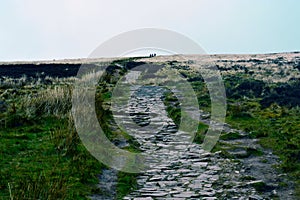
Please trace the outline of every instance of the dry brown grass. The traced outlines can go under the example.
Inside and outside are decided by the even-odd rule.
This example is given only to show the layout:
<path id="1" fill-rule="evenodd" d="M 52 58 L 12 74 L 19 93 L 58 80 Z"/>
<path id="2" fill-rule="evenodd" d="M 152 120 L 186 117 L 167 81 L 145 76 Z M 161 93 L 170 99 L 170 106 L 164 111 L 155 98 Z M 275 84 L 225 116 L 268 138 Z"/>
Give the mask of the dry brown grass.
<path id="1" fill-rule="evenodd" d="M 10 199 L 13 200 L 27 200 L 44 199 L 53 200 L 62 199 L 66 199 L 67 195 L 68 189 L 66 182 L 67 180 L 63 177 L 65 176 L 59 176 L 56 178 L 50 178 L 45 176 L 41 174 L 40 176 L 34 179 L 30 178 L 25 179 L 18 183 L 14 184 L 12 184 L 8 183 L 9 190 L 10 194 Z"/>
<path id="2" fill-rule="evenodd" d="M 53 115 L 58 117 L 66 115 L 70 111 L 71 107 L 72 89 L 72 87 L 68 85 L 59 85 L 61 86 L 49 87 L 45 89 L 42 89 L 35 94 L 30 94 L 25 98 L 23 102 L 23 106 L 26 112 L 27 116 L 33 117 L 40 116 L 48 116 Z"/>

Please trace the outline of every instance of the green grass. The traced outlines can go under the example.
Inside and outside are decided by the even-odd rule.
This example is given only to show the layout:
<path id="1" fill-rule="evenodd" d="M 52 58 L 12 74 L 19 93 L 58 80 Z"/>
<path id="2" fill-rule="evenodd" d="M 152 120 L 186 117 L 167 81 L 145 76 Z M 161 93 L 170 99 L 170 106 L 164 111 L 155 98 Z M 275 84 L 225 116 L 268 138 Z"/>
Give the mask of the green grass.
<path id="1" fill-rule="evenodd" d="M 16 94 L 7 94 L 6 99 L 9 109 L 0 115 L 0 154 L 1 158 L 0 165 L 0 199 L 86 199 L 89 195 L 101 192 L 96 186 L 98 182 L 98 175 L 105 166 L 97 160 L 89 153 L 81 142 L 77 134 L 69 114 L 71 102 L 70 103 L 71 88 L 66 86 L 61 82 L 62 86 L 50 86 L 42 85 L 29 90 L 21 87 L 16 89 Z M 107 83 L 100 85 L 100 95 L 96 95 L 97 111 L 99 122 L 103 128 L 105 133 L 110 140 L 121 138 L 126 139 L 130 145 L 126 150 L 131 151 L 138 152 L 138 144 L 127 134 L 119 130 L 115 131 L 111 131 L 109 125 L 112 121 L 112 116 L 110 111 L 103 109 L 102 105 L 104 101 L 110 100 L 111 94 L 110 88 L 103 87 Z M 117 196 L 120 198 L 129 192 L 129 188 L 135 186 L 135 177 L 131 174 L 123 174 L 119 176 Z M 112 76 L 108 74 L 106 81 Z"/>
<path id="2" fill-rule="evenodd" d="M 105 167 L 90 155 L 80 141 L 68 117 L 67 112 L 70 108 L 70 98 L 71 88 L 64 86 L 60 88 L 56 87 L 36 86 L 35 89 L 16 88 L 16 93 L 5 93 L 6 103 L 10 104 L 6 113 L 0 113 L 0 154 L 1 158 L 0 165 L 0 199 L 61 199 L 85 199 L 89 195 L 100 191 L 94 186 L 98 181 L 96 175 L 101 173 L 101 169 Z M 255 81 L 245 74 L 235 74 L 237 75 L 224 77 L 225 85 L 228 96 L 228 114 L 225 121 L 237 129 L 245 130 L 251 138 L 259 138 L 263 147 L 270 148 L 282 159 L 281 169 L 295 178 L 296 193 L 300 198 L 300 139 L 300 111 L 299 107 L 291 107 L 295 102 L 289 102 L 280 96 L 274 104 L 263 107 L 263 99 L 269 104 L 270 98 L 266 95 L 270 95 L 276 90 L 277 84 L 270 85 Z M 99 90 L 96 94 L 96 112 L 102 128 L 110 140 L 125 138 L 131 145 L 125 149 L 134 152 L 139 152 L 139 147 L 132 137 L 120 130 L 111 132 L 109 124 L 113 122 L 111 111 L 100 106 L 111 99 L 111 88 L 106 87 L 106 83 L 114 84 L 116 78 L 114 74 L 108 74 L 102 79 L 106 82 L 99 84 Z M 119 199 L 136 186 L 136 175 L 119 172 L 118 176 L 117 195 Z M 181 111 L 177 98 L 170 92 L 166 94 L 165 103 L 169 117 L 178 125 L 182 116 L 187 117 Z M 196 79 L 192 83 L 199 101 L 200 108 L 206 111 L 210 111 L 210 101 L 208 91 L 205 85 L 202 81 Z M 208 125 L 199 123 L 194 142 L 202 144 Z M 134 59 L 124 59 L 111 63 L 112 67 L 117 63 L 131 68 L 129 64 Z M 221 139 L 236 139 L 240 137 L 237 133 L 222 134 Z M 247 83 L 261 87 L 265 94 L 260 94 L 255 90 L 249 90 Z M 262 152 L 251 149 L 246 149 L 249 154 L 260 156 Z M 219 142 L 212 151 L 222 150 L 223 144 Z M 27 94 L 32 95 L 26 102 L 22 101 Z M 118 69 L 117 76 L 127 71 Z M 191 73 L 185 73 L 189 76 L 195 76 Z M 267 94 L 270 87 L 270 94 Z"/>
<path id="3" fill-rule="evenodd" d="M 236 132 L 231 132 L 229 133 L 225 133 L 221 134 L 220 139 L 223 140 L 230 140 L 239 139 L 243 137 L 238 133 Z"/>
<path id="4" fill-rule="evenodd" d="M 300 198 L 300 179 L 297 177 L 300 177 L 300 129 L 299 108 L 295 108 L 279 107 L 275 105 L 271 105 L 273 106 L 263 109 L 251 110 L 251 117 L 247 116 L 239 117 L 235 117 L 230 115 L 226 118 L 226 122 L 230 124 L 235 128 L 244 130 L 250 133 L 249 136 L 252 138 L 260 138 L 259 142 L 263 147 L 268 148 L 273 150 L 273 152 L 279 156 L 282 162 L 280 165 L 281 170 L 287 173 L 294 178 L 295 184 L 295 192 Z M 250 152 L 258 156 L 262 153 L 258 152 Z"/>
<path id="5" fill-rule="evenodd" d="M 298 103 L 294 97 L 295 103 L 290 100 L 289 95 L 282 96 L 278 99 L 274 99 L 273 103 L 266 107 L 266 102 L 271 102 L 269 96 L 275 93 L 275 89 L 282 91 L 282 85 L 285 86 L 293 83 L 279 84 L 274 83 L 270 84 L 267 84 L 260 81 L 257 81 L 244 74 L 236 74 L 233 76 L 224 76 L 224 83 L 226 88 L 228 105 L 226 123 L 230 124 L 233 128 L 239 129 L 248 132 L 250 138 L 258 138 L 260 143 L 263 147 L 272 149 L 274 153 L 278 155 L 282 161 L 281 170 L 289 174 L 295 181 L 295 193 L 300 197 L 300 166 L 300 110 L 298 106 L 291 106 Z M 199 103 L 201 109 L 209 111 L 209 103 L 207 99 L 207 90 L 200 81 L 194 81 L 192 84 L 198 97 Z M 235 133 L 228 134 L 222 134 L 221 139 L 225 140 L 236 139 L 240 138 L 239 134 Z M 261 156 L 263 152 L 252 149 L 247 149 L 247 154 L 257 156 Z M 213 151 L 217 151 L 221 150 L 224 152 L 222 147 L 225 145 L 220 142 L 214 147 Z M 201 143 L 203 139 L 203 135 L 198 134 L 195 141 Z M 297 93 L 287 90 L 283 90 L 286 93 L 290 93 L 295 96 Z M 253 90 L 253 85 L 259 87 L 257 88 L 264 92 L 259 93 L 260 90 Z M 252 87 L 246 88 L 250 85 L 244 83 L 251 83 Z M 200 97 L 206 97 L 201 99 Z M 206 101 L 203 103 L 203 99 Z"/>
<path id="6" fill-rule="evenodd" d="M 137 188 L 137 184 L 136 179 L 138 175 L 139 174 L 133 174 L 121 172 L 119 172 L 118 175 L 117 193 L 117 199 L 121 199 L 127 194 L 131 191 Z"/>
<path id="7" fill-rule="evenodd" d="M 97 175 L 103 166 L 87 152 L 80 142 L 76 143 L 72 142 L 74 146 L 66 145 L 66 138 L 54 139 L 50 133 L 59 129 L 63 133 L 68 134 L 68 129 L 62 119 L 48 118 L 36 123 L 36 125 L 24 125 L 21 127 L 0 130 L 0 152 L 1 156 L 0 191 L 0 197 L 7 200 L 10 196 L 14 199 L 86 199 L 86 195 L 92 192 L 93 187 L 88 186 L 97 183 L 96 173 Z M 60 145 L 54 144 L 59 141 Z M 70 136 L 74 139 L 74 135 Z"/>
<path id="8" fill-rule="evenodd" d="M 202 144 L 204 140 L 205 136 L 206 133 L 209 127 L 208 125 L 201 122 L 199 122 L 198 129 L 198 130 L 194 138 L 194 141 L 192 141 L 198 144 Z"/>
<path id="9" fill-rule="evenodd" d="M 44 117 L 40 120 L 36 120 L 33 124 L 22 124 L 22 126 L 12 127 L 0 130 L 0 153 L 1 157 L 0 182 L 0 199 L 7 199 L 11 198 L 16 199 L 87 199 L 87 196 L 99 192 L 95 186 L 98 182 L 97 174 L 100 174 L 104 166 L 89 153 L 81 142 L 70 119 L 66 118 L 48 117 Z M 119 178 L 117 195 L 120 197 L 128 193 L 130 188 L 135 185 L 135 176 L 123 173 Z M 106 133 L 110 139 L 121 137 L 125 138 L 131 145 L 125 149 L 129 151 L 138 152 L 138 145 L 132 137 L 121 131 L 116 132 L 106 131 Z M 110 127 L 106 125 L 106 130 Z"/>

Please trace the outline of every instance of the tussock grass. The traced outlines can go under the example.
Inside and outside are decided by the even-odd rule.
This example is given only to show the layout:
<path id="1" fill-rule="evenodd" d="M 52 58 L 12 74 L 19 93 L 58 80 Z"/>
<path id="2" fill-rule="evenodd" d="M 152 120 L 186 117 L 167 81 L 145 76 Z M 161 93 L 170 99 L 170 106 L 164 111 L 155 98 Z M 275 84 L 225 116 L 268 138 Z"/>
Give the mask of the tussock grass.
<path id="1" fill-rule="evenodd" d="M 48 116 L 52 115 L 56 116 L 60 116 L 64 115 L 69 112 L 71 108 L 72 88 L 71 86 L 67 85 L 59 85 L 61 86 L 48 87 L 50 88 L 43 89 L 35 94 L 31 94 L 26 97 L 23 102 L 23 106 L 25 110 L 27 115 L 32 117 L 35 116 Z"/>
<path id="2" fill-rule="evenodd" d="M 60 154 L 69 156 L 76 155 L 77 151 L 77 147 L 80 143 L 80 139 L 76 131 L 73 120 L 71 114 L 69 114 L 67 120 L 62 126 L 56 127 L 52 130 L 50 130 L 50 141 L 54 144 L 56 149 Z"/>
<path id="3" fill-rule="evenodd" d="M 53 200 L 62 199 L 66 199 L 68 190 L 69 189 L 67 183 L 66 185 L 67 180 L 64 176 L 60 176 L 53 178 L 51 178 L 42 174 L 40 174 L 40 176 L 36 178 L 28 177 L 25 179 L 16 183 L 12 184 L 8 183 L 9 188 L 10 192 L 10 199 L 13 200 L 23 200 L 44 199 Z"/>
<path id="4" fill-rule="evenodd" d="M 19 78 L 3 77 L 0 78 L 0 89 L 3 89 L 15 87 L 20 87 L 25 85 L 28 84 L 28 80 L 29 81 L 26 75 L 23 75 L 23 76 Z"/>

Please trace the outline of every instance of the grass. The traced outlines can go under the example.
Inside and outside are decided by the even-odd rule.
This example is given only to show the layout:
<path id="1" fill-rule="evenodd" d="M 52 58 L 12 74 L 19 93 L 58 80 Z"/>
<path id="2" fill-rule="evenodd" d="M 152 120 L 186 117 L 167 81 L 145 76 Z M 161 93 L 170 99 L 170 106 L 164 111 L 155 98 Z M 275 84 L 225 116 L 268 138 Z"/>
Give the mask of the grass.
<path id="1" fill-rule="evenodd" d="M 164 99 L 163 101 L 166 107 L 166 109 L 168 116 L 169 117 L 173 120 L 176 125 L 179 126 L 180 124 L 181 119 L 182 115 L 181 109 L 179 101 L 175 95 L 174 93 L 169 90 L 167 90 L 164 94 Z"/>
<path id="2" fill-rule="evenodd" d="M 283 107 L 274 104 L 269 107 L 262 109 L 257 109 L 249 110 L 252 116 L 247 116 L 237 117 L 230 115 L 225 120 L 235 128 L 244 130 L 250 133 L 249 136 L 252 138 L 259 138 L 259 142 L 263 147 L 268 148 L 273 150 L 273 152 L 279 156 L 281 160 L 280 169 L 284 172 L 289 174 L 294 179 L 295 183 L 295 192 L 298 197 L 300 197 L 300 179 L 297 177 L 300 177 L 300 138 L 299 125 L 300 121 L 298 116 L 299 116 L 300 111 L 298 107 L 291 108 Z M 262 152 L 249 152 L 253 154 L 260 156 Z"/>
<path id="3" fill-rule="evenodd" d="M 26 76 L 18 79 L 6 78 L 0 80 L 0 101 L 4 100 L 8 108 L 0 114 L 0 154 L 1 158 L 0 165 L 0 199 L 86 199 L 88 195 L 99 192 L 95 185 L 98 181 L 97 176 L 104 166 L 91 156 L 81 143 L 74 128 L 72 120 L 69 116 L 72 89 L 71 84 L 74 79 L 64 79 L 44 78 L 30 79 Z M 237 74 L 224 77 L 225 85 L 229 103 L 226 121 L 235 128 L 249 132 L 251 138 L 259 138 L 262 145 L 267 148 L 271 148 L 282 160 L 281 169 L 295 179 L 295 191 L 300 198 L 300 138 L 300 121 L 299 116 L 300 110 L 291 99 L 286 100 L 283 96 L 279 96 L 278 103 L 274 102 L 269 105 L 273 92 L 282 88 L 285 84 L 279 85 L 259 82 L 251 78 L 249 74 Z M 131 59 L 112 62 L 110 70 L 99 85 L 96 95 L 96 111 L 99 123 L 110 140 L 125 138 L 131 145 L 125 149 L 134 152 L 139 152 L 139 145 L 127 134 L 121 131 L 111 131 L 110 125 L 114 123 L 111 112 L 107 109 L 111 94 L 111 88 L 120 74 L 125 74 L 126 70 L 135 66 Z M 209 112 L 210 104 L 209 95 L 205 84 L 192 73 L 185 73 L 190 77 L 199 101 L 199 108 Z M 119 172 L 118 175 L 117 198 L 120 199 L 132 189 L 136 187 L 136 175 Z M 178 126 L 182 115 L 178 99 L 169 91 L 164 101 L 169 116 Z M 208 126 L 200 122 L 194 142 L 202 144 Z M 236 139 L 240 137 L 237 133 L 222 134 L 221 139 Z M 253 155 L 260 156 L 262 152 L 247 148 L 247 153 Z M 212 151 L 222 150 L 223 143 L 218 143 Z M 117 64 L 124 65 L 125 69 L 112 70 Z M 253 84 L 261 89 L 252 90 Z M 262 105 L 267 100 L 268 104 Z M 44 83 L 52 82 L 48 85 Z"/>
<path id="4" fill-rule="evenodd" d="M 1 113 L 0 146 L 0 154 L 1 158 L 0 165 L 0 199 L 87 199 L 88 196 L 100 192 L 96 185 L 99 181 L 97 176 L 105 166 L 93 157 L 89 153 L 81 142 L 74 127 L 72 119 L 70 116 L 72 88 L 70 78 L 65 83 L 63 79 L 59 79 L 55 85 L 47 85 L 42 83 L 32 87 L 33 82 L 19 84 L 12 81 L 4 87 L 0 87 L 1 97 L 3 97 L 8 106 L 4 113 Z M 99 85 L 107 91 L 96 98 L 99 122 L 104 128 L 109 139 L 113 140 L 120 137 L 125 138 L 131 145 L 126 150 L 138 152 L 138 145 L 133 138 L 121 131 L 110 131 L 111 113 L 107 110 L 103 109 L 102 104 L 110 98 L 110 91 L 103 86 Z M 129 188 L 135 185 L 135 175 L 122 173 L 118 175 L 119 179 L 117 195 L 120 198 L 129 192 Z"/>
<path id="5" fill-rule="evenodd" d="M 290 86 L 297 85 L 297 83 L 266 83 L 261 81 L 257 81 L 250 76 L 243 73 L 236 73 L 234 76 L 230 75 L 224 76 L 224 83 L 226 88 L 228 105 L 226 123 L 230 124 L 233 128 L 243 130 L 249 133 L 248 137 L 259 139 L 259 142 L 263 147 L 272 149 L 274 153 L 278 155 L 282 161 L 281 165 L 281 170 L 289 174 L 295 181 L 295 191 L 299 198 L 300 196 L 300 165 L 300 122 L 299 118 L 300 110 L 299 106 L 295 106 L 299 100 L 295 96 L 298 93 L 282 89 Z M 192 84 L 196 92 L 199 102 L 200 108 L 206 111 L 209 111 L 208 93 L 202 82 L 198 80 L 192 80 Z M 278 91 L 282 91 L 286 93 L 292 93 L 293 98 L 291 101 L 289 95 L 284 95 L 272 102 L 272 98 L 268 98 Z M 227 134 L 222 134 L 220 139 L 224 140 L 239 139 L 241 136 L 237 133 L 229 133 Z M 249 155 L 261 156 L 263 152 L 249 148 L 246 153 Z M 223 148 L 225 144 L 220 142 L 213 148 L 213 152 L 221 150 L 227 156 Z M 202 144 L 204 135 L 197 133 L 195 142 Z M 176 117 L 178 112 L 171 109 Z M 268 100 L 269 105 L 263 103 Z M 200 126 L 199 133 L 203 132 Z M 259 89 L 253 89 L 254 86 Z"/>
<path id="6" fill-rule="evenodd" d="M 198 144 L 202 144 L 204 140 L 205 136 L 206 133 L 209 127 L 208 125 L 201 122 L 199 122 L 198 129 L 198 130 L 195 136 L 194 141 L 194 142 Z"/>
<path id="7" fill-rule="evenodd" d="M 1 136 L 0 139 L 2 145 L 0 147 L 1 159 L 0 197 L 5 199 L 10 197 L 14 199 L 86 199 L 86 195 L 90 193 L 92 189 L 88 184 L 95 184 L 97 180 L 96 175 L 100 171 L 103 166 L 89 154 L 79 142 L 67 142 L 68 139 L 77 140 L 75 135 L 71 134 L 65 138 L 69 131 L 65 125 L 68 122 L 60 122 L 66 119 L 47 118 L 34 125 L 25 125 L 25 126 L 6 129 L 0 131 Z M 58 133 L 61 137 L 53 139 L 53 131 L 57 137 Z"/>
<path id="8" fill-rule="evenodd" d="M 45 115 L 49 116 L 52 115 L 57 116 L 61 116 L 68 113 L 70 111 L 71 107 L 71 98 L 72 90 L 71 86 L 67 85 L 59 85 L 52 87 L 47 87 L 46 89 L 37 91 L 37 93 L 30 93 L 24 101 L 22 101 L 22 105 L 24 110 L 25 110 L 27 116 L 31 117 L 34 116 L 41 116 Z"/>
<path id="9" fill-rule="evenodd" d="M 139 174 L 132 174 L 121 172 L 119 172 L 118 175 L 117 193 L 117 199 L 121 199 L 127 194 L 131 191 L 137 188 L 137 184 L 136 179 L 138 175 Z"/>
<path id="10" fill-rule="evenodd" d="M 240 133 L 235 132 L 232 132 L 228 133 L 223 133 L 220 137 L 221 140 L 230 140 L 239 139 L 243 137 L 239 134 Z"/>

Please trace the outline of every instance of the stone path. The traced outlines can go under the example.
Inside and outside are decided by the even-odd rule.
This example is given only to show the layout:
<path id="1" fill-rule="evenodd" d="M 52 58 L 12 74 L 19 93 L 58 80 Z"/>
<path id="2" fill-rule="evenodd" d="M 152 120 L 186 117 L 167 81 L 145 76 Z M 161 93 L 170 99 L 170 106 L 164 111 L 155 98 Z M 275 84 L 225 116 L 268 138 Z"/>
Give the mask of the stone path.
<path id="1" fill-rule="evenodd" d="M 291 187 L 286 190 L 279 187 L 278 182 L 287 180 L 285 175 L 279 175 L 277 171 L 271 167 L 274 163 L 278 163 L 278 158 L 269 151 L 264 153 L 268 153 L 267 162 L 260 162 L 261 158 L 257 156 L 249 155 L 242 157 L 238 157 L 249 145 L 253 148 L 261 148 L 255 140 L 247 139 L 246 133 L 232 129 L 227 125 L 224 130 L 229 133 L 236 132 L 246 138 L 237 140 L 221 141 L 221 142 L 244 147 L 239 151 L 234 150 L 227 152 L 235 159 L 230 159 L 223 156 L 221 151 L 215 153 L 205 152 L 200 145 L 188 142 L 189 140 L 188 135 L 178 131 L 176 126 L 170 118 L 168 118 L 161 97 L 164 91 L 162 88 L 149 86 L 133 89 L 130 103 L 128 107 L 118 108 L 118 112 L 123 114 L 116 115 L 117 120 L 121 120 L 128 132 L 132 134 L 139 143 L 144 154 L 149 156 L 149 159 L 153 159 L 149 170 L 137 177 L 138 189 L 132 192 L 124 198 L 126 200 L 175 199 L 205 199 L 209 200 L 218 199 L 272 199 L 276 197 L 287 199 L 293 199 Z M 161 127 L 161 129 L 142 129 L 151 124 L 154 128 Z M 141 127 L 141 131 L 136 131 L 136 127 L 132 126 L 133 122 Z M 156 158 L 160 161 L 156 163 L 154 158 Z M 252 169 L 261 171 L 255 173 Z M 273 181 L 269 178 L 273 176 Z"/>
<path id="2" fill-rule="evenodd" d="M 104 169 L 103 171 L 102 169 L 102 174 L 98 176 L 99 182 L 100 183 L 96 186 L 101 189 L 102 193 L 103 194 L 95 194 L 91 196 L 90 197 L 91 200 L 111 200 L 115 198 L 116 194 L 117 176 L 117 171 L 113 169 Z"/>

